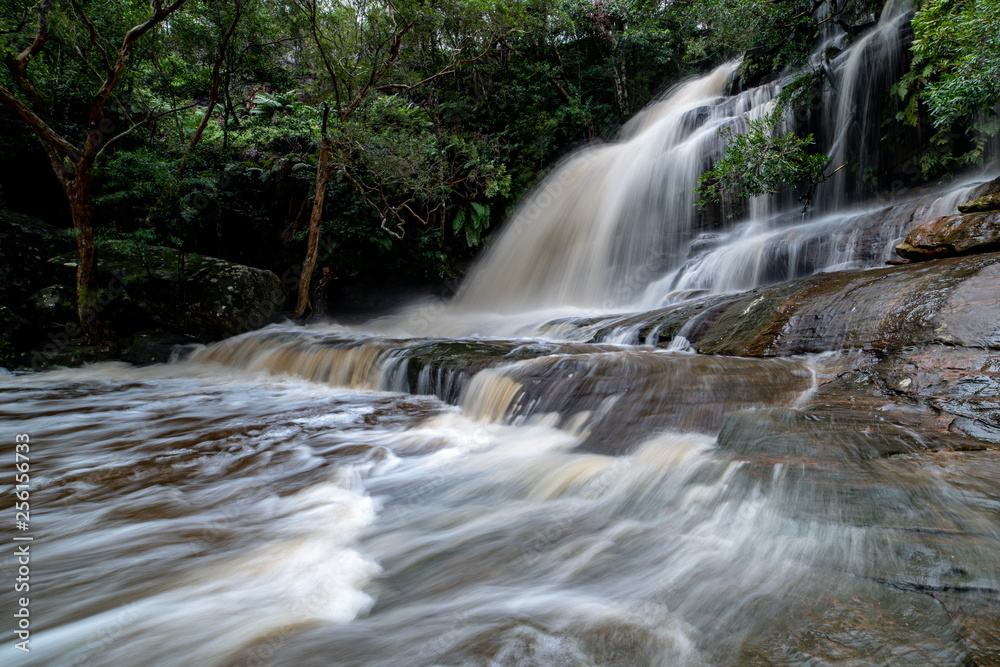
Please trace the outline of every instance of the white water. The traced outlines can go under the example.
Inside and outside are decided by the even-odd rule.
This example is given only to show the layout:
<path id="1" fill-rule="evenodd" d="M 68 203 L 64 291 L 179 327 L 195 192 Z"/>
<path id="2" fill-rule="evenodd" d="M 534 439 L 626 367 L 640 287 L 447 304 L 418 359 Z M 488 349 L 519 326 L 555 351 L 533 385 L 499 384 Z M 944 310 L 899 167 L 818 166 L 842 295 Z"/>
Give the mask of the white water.
<path id="1" fill-rule="evenodd" d="M 739 63 L 724 64 L 705 76 L 682 83 L 627 123 L 616 142 L 587 148 L 566 159 L 522 203 L 463 286 L 451 308 L 438 308 L 420 332 L 407 325 L 426 318 L 419 311 L 407 313 L 408 324 L 395 320 L 386 325 L 388 331 L 453 335 L 549 335 L 537 323 L 584 314 L 646 310 L 684 299 L 694 291 L 732 292 L 824 271 L 881 266 L 916 221 L 950 213 L 985 176 L 974 176 L 951 187 L 886 202 L 861 201 L 869 193 L 865 174 L 878 167 L 881 104 L 905 62 L 901 33 L 911 12 L 908 3 L 888 2 L 875 28 L 828 63 L 826 47 L 843 39 L 831 38 L 818 51 L 813 64 L 828 71 L 822 107 L 831 131 L 820 137 L 820 149 L 832 157 L 827 170 L 833 176 L 819 186 L 812 211 L 807 216 L 788 194 L 751 199 L 745 220 L 723 220 L 717 229 L 700 228 L 694 193 L 700 175 L 724 150 L 719 129 L 731 125 L 739 129 L 773 109 L 783 83 L 773 82 L 730 97 L 725 94 Z M 787 117 L 782 129 L 794 131 L 794 119 Z"/>
<path id="2" fill-rule="evenodd" d="M 656 307 L 700 291 L 727 292 L 823 270 L 880 265 L 913 221 L 950 212 L 976 181 L 883 207 L 798 214 L 781 198 L 752 201 L 749 218 L 706 234 L 698 228 L 691 193 L 701 171 L 721 149 L 716 129 L 767 112 L 779 83 L 726 97 L 732 64 L 680 86 L 629 123 L 619 142 L 573 155 L 528 198 L 453 306 L 427 305 L 359 332 L 336 326 L 276 326 L 200 350 L 184 363 L 141 370 L 117 364 L 27 377 L 0 376 L 0 417 L 34 442 L 32 654 L 25 656 L 4 645 L 3 665 L 490 665 L 960 664 L 970 658 L 941 602 L 923 590 L 992 595 L 1000 586 L 996 485 L 961 468 L 962 459 L 884 459 L 870 453 L 876 425 L 808 418 L 816 433 L 792 421 L 824 372 L 823 360 L 740 360 L 692 355 L 681 330 L 666 351 L 637 348 L 639 326 L 581 321 L 584 316 Z M 835 62 L 842 87 L 857 86 L 874 54 L 894 44 L 897 15 L 889 13 L 875 32 Z M 850 144 L 857 114 L 838 107 L 837 152 Z M 719 433 L 763 414 L 775 416 L 777 427 Z M 888 437 L 905 455 L 913 444 L 896 432 Z M 611 327 L 602 345 L 588 343 L 595 329 Z M 868 458 L 838 460 L 840 448 Z M 827 185 L 851 192 L 847 179 Z"/>
<path id="3" fill-rule="evenodd" d="M 633 450 L 618 457 L 575 450 L 587 434 L 547 416 L 517 425 L 494 423 L 511 404 L 511 385 L 481 372 L 458 409 L 426 397 L 331 388 L 313 382 L 192 363 L 141 369 L 119 364 L 19 378 L 0 378 L 0 417 L 33 436 L 32 652 L 19 656 L 8 642 L 2 649 L 3 664 L 62 665 L 677 665 L 742 664 L 760 659 L 786 664 L 808 656 L 907 664 L 950 664 L 964 658 L 947 617 L 932 599 L 905 586 L 995 587 L 1000 577 L 988 552 L 1000 537 L 987 509 L 996 499 L 967 479 L 938 479 L 927 461 L 908 478 L 905 465 L 877 460 L 865 465 L 732 456 L 711 435 L 663 430 L 637 438 Z M 907 534 L 893 526 L 901 520 L 932 530 Z M 725 359 L 714 361 L 721 382 L 728 380 Z M 624 376 L 640 379 L 643 361 Z M 942 525 L 954 533 L 938 540 Z M 923 549 L 919 563 L 908 554 Z"/>

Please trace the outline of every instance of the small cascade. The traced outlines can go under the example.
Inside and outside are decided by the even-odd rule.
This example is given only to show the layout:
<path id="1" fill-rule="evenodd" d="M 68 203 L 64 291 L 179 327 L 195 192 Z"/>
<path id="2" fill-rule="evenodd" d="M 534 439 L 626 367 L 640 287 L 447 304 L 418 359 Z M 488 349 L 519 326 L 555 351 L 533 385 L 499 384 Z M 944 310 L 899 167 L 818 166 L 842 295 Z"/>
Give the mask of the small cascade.
<path id="1" fill-rule="evenodd" d="M 970 198 L 983 179 L 974 179 L 954 186 L 949 189 L 911 198 L 895 204 L 881 204 L 869 208 L 817 216 L 807 220 L 796 214 L 777 216 L 770 221 L 750 220 L 739 225 L 729 232 L 701 235 L 692 243 L 689 257 L 682 265 L 650 284 L 639 303 L 641 307 L 654 308 L 683 298 L 693 291 L 719 293 L 740 291 L 823 272 L 882 266 L 886 260 L 898 259 L 894 249 L 918 222 L 954 213 L 958 204 Z"/>
<path id="2" fill-rule="evenodd" d="M 481 422 L 501 424 L 535 422 L 539 419 L 579 438 L 583 448 L 603 452 L 623 452 L 664 428 L 682 432 L 715 433 L 731 410 L 771 406 L 789 406 L 813 386 L 813 374 L 806 362 L 780 359 L 767 360 L 705 357 L 688 353 L 613 345 L 559 342 L 528 344 L 517 340 L 472 341 L 346 337 L 314 332 L 294 337 L 277 326 L 268 333 L 247 334 L 194 352 L 188 361 L 197 365 L 216 363 L 239 369 L 294 377 L 346 388 L 431 395 L 461 407 L 464 414 Z M 635 333 L 639 327 L 624 324 L 620 328 Z"/>
<path id="3" fill-rule="evenodd" d="M 464 413 L 477 420 L 488 422 L 504 422 L 516 407 L 523 395 L 522 387 L 519 383 L 496 371 L 488 369 L 477 374 L 469 384 L 462 400 L 462 409 Z"/>
<path id="4" fill-rule="evenodd" d="M 890 0 L 884 7 L 877 25 L 832 62 L 826 71 L 832 72 L 832 78 L 824 92 L 824 111 L 833 117 L 824 124 L 833 131 L 824 139 L 825 152 L 832 157 L 830 169 L 841 169 L 828 181 L 817 190 L 816 205 L 822 211 L 836 211 L 857 203 L 875 193 L 868 181 L 879 167 L 879 155 L 881 151 L 882 110 L 892 86 L 904 72 L 908 62 L 902 31 L 912 13 L 908 0 Z"/>
<path id="5" fill-rule="evenodd" d="M 621 454 L 659 431 L 715 434 L 731 410 L 791 405 L 813 386 L 814 377 L 806 362 L 780 359 L 767 360 L 709 357 L 664 351 L 636 349 L 582 354 L 557 354 L 504 365 L 477 375 L 463 401 L 463 406 L 475 406 L 477 416 L 487 415 L 495 422 L 498 415 L 506 415 L 508 423 L 520 423 L 538 418 L 580 437 L 582 450 Z"/>

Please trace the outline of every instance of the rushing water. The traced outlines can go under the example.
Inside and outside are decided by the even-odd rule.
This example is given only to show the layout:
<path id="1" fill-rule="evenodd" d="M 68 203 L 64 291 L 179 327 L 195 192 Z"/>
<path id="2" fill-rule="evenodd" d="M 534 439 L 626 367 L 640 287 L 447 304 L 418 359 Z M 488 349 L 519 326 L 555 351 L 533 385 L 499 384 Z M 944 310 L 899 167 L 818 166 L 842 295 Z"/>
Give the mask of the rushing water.
<path id="1" fill-rule="evenodd" d="M 277 325 L 193 351 L 184 361 L 143 369 L 117 363 L 34 375 L 0 375 L 4 432 L 32 436 L 31 654 L 3 645 L 3 665 L 469 665 L 1000 664 L 996 598 L 1000 592 L 999 456 L 933 452 L 923 437 L 870 416 L 800 411 L 832 369 L 830 357 L 779 359 L 714 358 L 692 354 L 681 330 L 666 342 L 641 313 L 700 294 L 737 290 L 826 270 L 879 266 L 914 220 L 950 212 L 977 181 L 888 203 L 844 206 L 856 189 L 845 179 L 833 179 L 819 195 L 836 201 L 807 217 L 785 198 L 755 200 L 746 219 L 706 231 L 691 208 L 696 178 L 722 149 L 717 129 L 767 113 L 782 82 L 726 96 L 735 63 L 680 85 L 629 123 L 618 142 L 573 155 L 526 200 L 452 305 L 430 304 L 359 328 Z M 840 157 L 867 153 L 858 130 L 872 113 L 849 102 L 882 79 L 864 72 L 897 46 L 904 8 L 892 8 L 868 37 L 830 63 L 839 88 L 830 151 Z M 9 549 L 2 566 L 13 579 L 16 562 Z M 15 606 L 5 588 L 3 609 Z"/>
<path id="2" fill-rule="evenodd" d="M 823 360 L 728 360 L 665 352 L 576 351 L 481 371 L 457 393 L 456 407 L 431 396 L 334 387 L 288 374 L 229 368 L 205 361 L 137 369 L 117 364 L 2 380 L 0 418 L 33 441 L 32 652 L 18 663 L 38 665 L 523 665 L 655 665 L 862 660 L 876 663 L 961 664 L 966 650 L 934 591 L 972 590 L 994 595 L 1000 586 L 996 487 L 961 470 L 962 460 L 885 459 L 885 451 L 920 451 L 920 442 L 900 432 L 873 439 L 867 425 L 810 422 L 792 431 L 796 416 L 768 406 L 793 406 L 808 396 Z M 765 436 L 754 414 L 778 419 L 787 435 Z M 742 415 L 719 434 L 721 414 Z"/>

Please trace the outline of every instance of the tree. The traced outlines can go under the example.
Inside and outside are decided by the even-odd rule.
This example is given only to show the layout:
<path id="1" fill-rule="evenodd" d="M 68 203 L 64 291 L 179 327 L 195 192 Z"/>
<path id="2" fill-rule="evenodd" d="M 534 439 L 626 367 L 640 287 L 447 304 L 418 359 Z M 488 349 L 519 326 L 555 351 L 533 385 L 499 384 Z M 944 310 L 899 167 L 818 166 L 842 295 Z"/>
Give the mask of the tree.
<path id="1" fill-rule="evenodd" d="M 410 199 L 395 203 L 384 197 L 371 197 L 376 192 L 384 195 L 384 188 L 364 183 L 353 168 L 352 151 L 356 144 L 350 126 L 352 119 L 373 97 L 411 92 L 483 58 L 495 45 L 506 24 L 504 20 L 490 21 L 497 14 L 504 15 L 501 6 L 472 1 L 465 5 L 456 3 L 446 12 L 431 3 L 357 0 L 322 8 L 317 0 L 297 0 L 304 22 L 303 28 L 310 36 L 324 77 L 321 84 L 332 92 L 336 124 L 332 136 L 328 135 L 326 113 L 324 117 L 306 256 L 300 276 L 295 316 L 300 318 L 308 310 L 311 280 L 317 258 L 324 192 L 334 169 L 338 170 L 368 205 L 378 212 L 381 230 L 400 239 L 406 214 L 426 222 L 410 205 Z M 424 44 L 432 69 L 417 70 L 404 67 L 400 55 L 408 48 L 419 51 Z M 390 74 L 397 75 L 390 81 L 385 81 Z"/>
<path id="2" fill-rule="evenodd" d="M 908 102 L 900 117 L 913 125 L 919 124 L 925 108 L 934 129 L 941 133 L 931 141 L 937 149 L 923 158 L 925 174 L 946 165 L 954 160 L 964 163 L 981 162 L 987 138 L 996 134 L 1000 129 L 995 108 L 1000 100 L 1000 0 L 926 0 L 912 19 L 914 38 L 910 48 L 913 56 L 911 68 L 896 88 L 901 98 Z M 959 135 L 974 135 L 972 146 L 965 154 L 957 158 L 950 153 L 949 130 Z"/>
<path id="3" fill-rule="evenodd" d="M 744 198 L 772 194 L 784 186 L 806 183 L 809 188 L 804 200 L 807 207 L 816 187 L 824 178 L 824 170 L 829 159 L 826 155 L 810 153 L 807 149 L 815 143 L 811 134 L 801 137 L 791 133 L 783 133 L 779 127 L 780 117 L 776 111 L 759 119 L 748 121 L 745 132 L 738 133 L 732 125 L 724 128 L 718 132 L 728 140 L 724 156 L 699 178 L 699 207 L 703 208 L 707 203 L 723 201 L 730 202 Z"/>
<path id="4" fill-rule="evenodd" d="M 83 124 L 86 134 L 82 142 L 73 142 L 47 121 L 47 106 L 40 86 L 32 75 L 33 64 L 44 60 L 46 47 L 50 39 L 50 25 L 55 8 L 53 0 L 39 0 L 34 32 L 29 43 L 19 52 L 6 54 L 5 60 L 16 90 L 6 85 L 0 86 L 0 102 L 23 121 L 40 142 L 68 199 L 78 251 L 76 278 L 78 316 L 87 341 L 93 344 L 102 343 L 105 335 L 96 305 L 98 294 L 92 195 L 94 166 L 114 142 L 133 131 L 143 122 L 130 122 L 126 129 L 114 134 L 114 123 L 107 122 L 106 107 L 116 87 L 129 65 L 129 61 L 138 40 L 159 26 L 184 5 L 187 0 L 175 0 L 166 6 L 162 0 L 154 0 L 151 13 L 144 20 L 127 30 L 112 60 L 106 47 L 109 37 L 101 34 L 90 18 L 82 0 L 71 0 L 72 10 L 58 17 L 87 33 L 90 48 L 76 50 L 86 67 L 96 73 L 97 88 L 87 109 Z"/>

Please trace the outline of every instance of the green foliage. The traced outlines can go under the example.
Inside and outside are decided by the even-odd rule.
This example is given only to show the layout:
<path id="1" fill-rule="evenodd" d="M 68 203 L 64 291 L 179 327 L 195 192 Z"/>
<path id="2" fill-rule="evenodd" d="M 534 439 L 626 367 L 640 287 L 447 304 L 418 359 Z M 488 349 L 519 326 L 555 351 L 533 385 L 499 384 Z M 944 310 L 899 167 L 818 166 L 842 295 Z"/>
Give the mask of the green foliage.
<path id="1" fill-rule="evenodd" d="M 739 133 L 731 126 L 718 130 L 728 141 L 724 156 L 700 178 L 698 190 L 700 208 L 704 208 L 709 202 L 732 202 L 742 198 L 772 194 L 784 186 L 806 183 L 813 185 L 822 180 L 828 157 L 822 154 L 809 153 L 808 148 L 815 143 L 812 135 L 798 136 L 793 133 L 782 133 L 779 128 L 780 118 L 776 111 L 760 119 L 749 121 L 745 132 Z"/>
<path id="2" fill-rule="evenodd" d="M 218 103 L 196 152 L 186 156 L 187 146 L 204 113 L 219 42 L 235 14 L 235 0 L 188 0 L 183 9 L 138 44 L 108 110 L 108 139 L 136 123 L 101 156 L 94 185 L 96 214 L 106 247 L 124 252 L 149 240 L 283 271 L 301 263 L 316 173 L 324 106 L 331 108 L 327 131 L 334 147 L 321 235 L 330 248 L 320 259 L 340 277 L 385 276 L 400 279 L 452 274 L 471 257 L 514 203 L 557 159 L 584 142 L 612 138 L 623 120 L 682 78 L 743 55 L 742 85 L 750 85 L 766 75 L 804 65 L 823 32 L 836 23 L 853 39 L 877 17 L 884 0 L 847 0 L 829 3 L 830 16 L 813 0 L 513 0 L 376 0 L 247 2 L 222 64 Z M 913 69 L 897 90 L 908 102 L 906 120 L 933 126 L 938 134 L 921 161 L 926 172 L 955 165 L 954 150 L 974 162 L 998 120 L 986 114 L 1000 95 L 1000 0 L 925 0 L 914 20 Z M 96 43 L 70 3 L 53 3 L 49 45 L 30 65 L 52 126 L 74 140 L 86 134 L 86 110 L 102 78 L 101 47 L 114 54 L 128 29 L 150 13 L 145 0 L 80 0 L 97 33 Z M 743 135 L 728 129 L 729 149 L 701 182 L 701 205 L 773 192 L 786 184 L 814 183 L 823 177 L 824 156 L 813 154 L 812 138 L 777 132 L 775 117 L 750 123 Z M 32 42 L 37 4 L 31 0 L 10 0 L 0 5 L 0 51 L 17 54 Z M 809 108 L 824 83 L 823 71 L 804 68 L 778 100 L 783 112 Z M 0 108 L 0 162 L 6 167 L 24 159 L 27 136 L 13 115 Z M 45 155 L 36 150 L 28 163 L 33 170 L 49 169 Z M 0 85 L 13 86 L 8 68 L 0 68 Z M 407 26 L 392 57 L 393 32 Z M 975 129 L 971 145 L 955 141 Z M 312 5 L 316 8 L 316 36 L 311 28 Z"/>
<path id="3" fill-rule="evenodd" d="M 912 70 L 901 84 L 899 92 L 905 96 L 912 85 L 923 87 L 922 96 L 926 101 L 935 127 L 940 128 L 975 115 L 984 110 L 991 110 L 1000 100 L 1000 0 L 931 0 L 922 6 L 913 19 L 914 40 L 911 46 L 913 57 Z M 911 106 L 909 112 L 916 113 Z"/>
<path id="4" fill-rule="evenodd" d="M 931 142 L 932 148 L 921 157 L 921 167 L 927 176 L 957 164 L 981 163 L 988 138 L 996 135 L 1000 128 L 995 109 L 1000 98 L 1000 0 L 928 0 L 922 4 L 913 19 L 914 38 L 911 48 L 913 58 L 911 68 L 896 87 L 896 91 L 907 104 L 898 117 L 914 125 L 920 125 L 925 108 L 936 134 Z M 955 137 L 970 134 L 972 141 L 955 154 Z"/>

